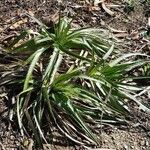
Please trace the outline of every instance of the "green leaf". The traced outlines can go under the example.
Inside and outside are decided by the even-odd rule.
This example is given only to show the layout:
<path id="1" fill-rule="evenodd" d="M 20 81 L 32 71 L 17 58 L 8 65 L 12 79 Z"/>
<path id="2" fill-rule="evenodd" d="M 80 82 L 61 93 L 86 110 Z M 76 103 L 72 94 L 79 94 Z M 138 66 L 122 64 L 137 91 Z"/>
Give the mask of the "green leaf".
<path id="1" fill-rule="evenodd" d="M 36 64 L 38 62 L 39 58 L 44 51 L 47 49 L 44 48 L 43 48 L 39 49 L 39 50 L 35 52 L 35 55 L 31 63 L 27 74 L 26 77 L 24 84 L 23 91 L 27 90 L 28 88 L 29 82 L 32 77 L 32 74 Z"/>

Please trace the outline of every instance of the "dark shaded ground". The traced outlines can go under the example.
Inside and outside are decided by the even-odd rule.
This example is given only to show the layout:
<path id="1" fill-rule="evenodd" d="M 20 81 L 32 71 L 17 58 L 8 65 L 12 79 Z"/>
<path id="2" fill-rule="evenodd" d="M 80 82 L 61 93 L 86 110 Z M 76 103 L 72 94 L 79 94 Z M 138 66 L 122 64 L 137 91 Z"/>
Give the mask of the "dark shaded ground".
<path id="1" fill-rule="evenodd" d="M 115 39 L 121 44 L 124 43 L 123 47 L 124 51 L 142 51 L 149 54 L 150 50 L 150 43 L 147 35 L 148 31 L 148 14 L 150 13 L 150 9 L 149 2 L 144 4 L 136 0 L 134 6 L 134 11 L 129 12 L 125 11 L 128 7 L 126 7 L 126 3 L 122 1 L 116 0 L 106 3 L 108 8 L 109 8 L 114 12 L 114 16 L 110 16 L 101 6 L 96 6 L 91 2 L 87 0 L 78 1 L 74 0 L 63 1 L 51 0 L 2 0 L 0 2 L 0 44 L 6 46 L 8 45 L 10 39 L 14 36 L 18 34 L 25 29 L 36 29 L 37 25 L 34 21 L 25 15 L 27 12 L 31 15 L 35 15 L 38 19 L 43 20 L 45 24 L 51 25 L 51 21 L 56 20 L 61 12 L 61 14 L 66 16 L 75 18 L 74 22 L 74 26 L 78 27 L 83 26 L 95 26 L 100 27 L 104 29 L 107 37 Z M 131 126 L 119 126 L 121 127 L 108 126 L 104 127 L 102 135 L 102 148 L 111 148 L 121 150 L 150 150 L 150 117 L 144 113 L 140 112 L 132 103 L 130 107 L 133 107 L 133 112 L 135 116 L 135 121 L 131 122 Z M 6 149 L 9 150 L 23 149 L 24 141 L 24 137 L 21 137 L 14 123 L 8 120 L 11 114 L 8 109 L 12 104 L 12 100 L 9 99 L 9 89 L 5 89 L 4 87 L 0 87 L 0 150 Z M 52 145 L 47 145 L 48 147 L 53 147 L 52 149 L 79 149 L 79 146 L 68 146 L 69 144 L 67 142 L 66 147 L 60 146 L 54 147 Z M 150 106 L 150 91 L 149 91 L 141 95 L 146 104 Z M 7 67 L 3 61 L 5 56 L 2 54 L 4 54 L 0 48 L 0 72 L 3 67 Z"/>

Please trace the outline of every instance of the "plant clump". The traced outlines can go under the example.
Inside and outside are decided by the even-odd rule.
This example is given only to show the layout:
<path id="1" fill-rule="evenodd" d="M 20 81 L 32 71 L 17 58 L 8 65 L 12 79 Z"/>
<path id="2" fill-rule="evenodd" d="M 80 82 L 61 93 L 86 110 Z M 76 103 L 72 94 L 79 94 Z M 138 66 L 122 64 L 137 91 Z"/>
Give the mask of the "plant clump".
<path id="1" fill-rule="evenodd" d="M 132 116 L 127 104 L 129 99 L 138 104 L 139 108 L 150 113 L 150 110 L 134 97 L 137 92 L 142 90 L 143 86 L 137 86 L 136 79 L 141 77 L 130 76 L 128 72 L 132 72 L 136 68 L 147 65 L 148 61 L 141 59 L 135 60 L 136 56 L 148 57 L 144 54 L 137 53 L 121 54 L 115 47 L 115 42 L 105 39 L 100 29 L 92 28 L 73 29 L 71 25 L 72 21 L 69 21 L 65 18 L 60 18 L 57 24 L 54 25 L 54 30 L 50 30 L 43 24 L 37 21 L 40 25 L 40 30 L 37 32 L 31 30 L 25 31 L 18 36 L 11 45 L 10 48 L 11 52 L 15 54 L 19 53 L 23 55 L 25 54 L 29 57 L 26 61 L 22 61 L 22 69 L 25 71 L 19 70 L 18 74 L 22 72 L 27 75 L 17 76 L 12 78 L 2 84 L 10 85 L 18 89 L 14 96 L 16 97 L 16 104 L 13 110 L 13 119 L 17 118 L 20 131 L 22 135 L 33 133 L 34 137 L 39 145 L 52 141 L 45 134 L 44 129 L 51 131 L 53 125 L 65 136 L 72 141 L 78 144 L 84 145 L 99 144 L 99 140 L 96 135 L 97 134 L 96 130 L 100 130 L 103 124 L 128 123 L 128 119 Z M 148 78 L 146 75 L 144 78 Z"/>

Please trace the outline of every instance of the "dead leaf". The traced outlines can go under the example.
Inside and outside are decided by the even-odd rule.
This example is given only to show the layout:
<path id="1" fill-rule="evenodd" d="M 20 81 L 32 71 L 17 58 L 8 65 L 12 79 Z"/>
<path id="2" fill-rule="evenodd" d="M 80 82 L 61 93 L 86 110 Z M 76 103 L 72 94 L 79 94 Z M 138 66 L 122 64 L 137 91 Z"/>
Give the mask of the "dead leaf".
<path id="1" fill-rule="evenodd" d="M 29 10 L 28 13 L 30 16 L 34 16 L 34 12 L 31 10 Z"/>
<path id="2" fill-rule="evenodd" d="M 91 6 L 93 7 L 90 7 L 89 11 L 93 11 L 94 10 L 99 11 L 100 9 L 100 7 L 96 6 L 98 7 Z"/>
<path id="3" fill-rule="evenodd" d="M 140 36 L 138 31 L 132 31 L 131 35 L 130 33 L 131 39 L 135 40 L 139 39 Z"/>
<path id="4" fill-rule="evenodd" d="M 16 34 L 12 34 L 7 36 L 6 36 L 2 39 L 0 39 L 0 41 L 4 42 L 5 41 L 11 40 L 12 38 L 16 36 Z"/>
<path id="5" fill-rule="evenodd" d="M 57 12 L 52 16 L 51 17 L 52 20 L 55 24 L 59 19 L 59 11 L 55 11 Z"/>
<path id="6" fill-rule="evenodd" d="M 106 7 L 105 2 L 100 3 L 102 4 L 102 8 L 106 11 L 105 12 L 111 16 L 114 16 L 115 13 Z"/>
<path id="7" fill-rule="evenodd" d="M 27 22 L 27 18 L 25 18 L 16 22 L 12 25 L 11 24 L 10 29 L 15 29 L 21 25 Z"/>
<path id="8" fill-rule="evenodd" d="M 53 27 L 53 25 L 59 21 L 59 13 L 57 10 L 56 13 L 51 16 L 47 16 L 42 18 L 41 20 L 45 25 L 49 27 Z"/>
<path id="9" fill-rule="evenodd" d="M 113 35 L 116 37 L 119 38 L 124 38 L 128 36 L 128 34 L 126 33 L 118 33 Z"/>

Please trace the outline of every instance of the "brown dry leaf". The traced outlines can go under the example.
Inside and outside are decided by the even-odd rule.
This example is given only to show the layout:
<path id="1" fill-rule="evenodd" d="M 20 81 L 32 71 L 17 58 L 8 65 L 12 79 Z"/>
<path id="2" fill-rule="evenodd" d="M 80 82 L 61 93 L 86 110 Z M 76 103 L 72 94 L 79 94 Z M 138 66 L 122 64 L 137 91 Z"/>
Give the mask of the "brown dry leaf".
<path id="1" fill-rule="evenodd" d="M 78 29 L 76 28 L 81 28 L 81 26 L 77 23 L 73 22 L 72 25 L 72 27 Z"/>
<path id="2" fill-rule="evenodd" d="M 97 6 L 98 7 L 93 6 L 90 6 L 89 9 L 89 11 L 97 10 L 98 11 L 101 9 Z"/>
<path id="3" fill-rule="evenodd" d="M 124 38 L 128 36 L 128 33 L 118 33 L 113 35 L 116 37 L 119 38 Z"/>
<path id="4" fill-rule="evenodd" d="M 52 20 L 55 24 L 59 19 L 59 11 L 55 11 L 57 12 L 52 16 L 51 17 Z"/>
<path id="5" fill-rule="evenodd" d="M 105 2 L 100 3 L 102 4 L 102 8 L 106 11 L 105 12 L 111 16 L 114 16 L 115 14 L 115 13 L 106 7 Z"/>
<path id="6" fill-rule="evenodd" d="M 131 39 L 135 40 L 139 39 L 140 36 L 138 31 L 132 31 L 131 35 L 130 33 Z"/>
<path id="7" fill-rule="evenodd" d="M 21 25 L 27 22 L 27 18 L 25 18 L 23 19 L 18 21 L 12 25 L 11 24 L 10 29 L 15 29 Z"/>
<path id="8" fill-rule="evenodd" d="M 57 10 L 56 13 L 50 16 L 43 17 L 41 21 L 47 26 L 50 27 L 54 26 L 52 25 L 56 23 L 59 21 L 59 13 Z"/>
<path id="9" fill-rule="evenodd" d="M 31 10 L 29 10 L 28 13 L 30 16 L 34 16 L 34 12 Z"/>

